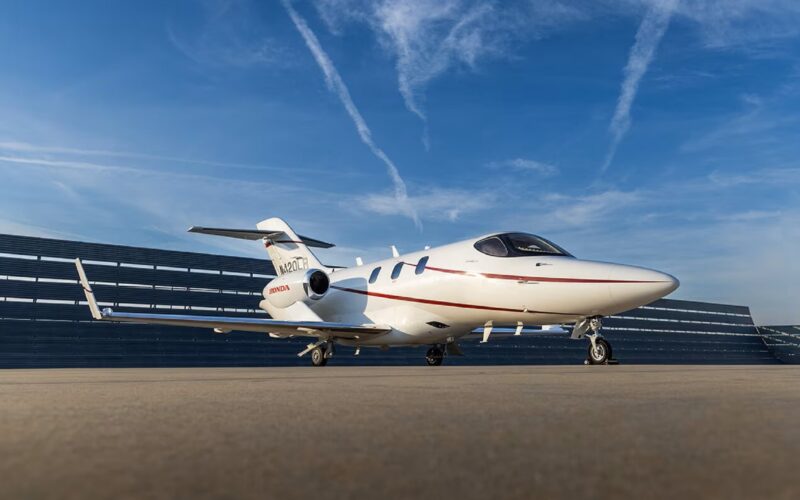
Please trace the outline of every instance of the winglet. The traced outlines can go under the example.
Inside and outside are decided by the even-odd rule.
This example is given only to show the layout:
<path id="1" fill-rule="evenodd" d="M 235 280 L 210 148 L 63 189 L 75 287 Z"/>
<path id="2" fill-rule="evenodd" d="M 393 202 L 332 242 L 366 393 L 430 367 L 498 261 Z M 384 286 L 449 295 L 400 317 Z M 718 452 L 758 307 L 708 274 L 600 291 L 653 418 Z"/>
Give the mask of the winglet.
<path id="1" fill-rule="evenodd" d="M 104 319 L 98 305 L 91 287 L 89 283 L 80 259 L 76 257 L 75 263 L 80 279 L 81 285 L 83 289 L 93 318 L 97 320 Z"/>

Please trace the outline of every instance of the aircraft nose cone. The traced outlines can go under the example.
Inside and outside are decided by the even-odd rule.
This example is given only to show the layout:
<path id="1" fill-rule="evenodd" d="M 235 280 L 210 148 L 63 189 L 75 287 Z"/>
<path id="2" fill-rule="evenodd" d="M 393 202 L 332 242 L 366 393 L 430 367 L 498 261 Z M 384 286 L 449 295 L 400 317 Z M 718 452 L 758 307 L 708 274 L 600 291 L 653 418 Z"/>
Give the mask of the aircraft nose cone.
<path id="1" fill-rule="evenodd" d="M 671 293 L 677 289 L 680 285 L 679 280 L 673 276 L 665 273 L 659 273 L 662 275 L 663 283 L 661 284 L 660 291 L 662 297 L 667 295 Z"/>
<path id="2" fill-rule="evenodd" d="M 632 289 L 634 293 L 641 295 L 643 300 L 652 301 L 656 300 L 665 296 L 677 289 L 679 285 L 679 281 L 675 277 L 668 274 L 657 271 L 645 269 L 638 269 L 634 274 L 635 278 L 631 281 L 638 281 Z"/>
<path id="3" fill-rule="evenodd" d="M 616 308 L 622 311 L 648 304 L 669 294 L 679 287 L 679 281 L 674 276 L 654 270 L 629 266 L 620 266 L 611 273 L 609 287 L 609 293 Z"/>

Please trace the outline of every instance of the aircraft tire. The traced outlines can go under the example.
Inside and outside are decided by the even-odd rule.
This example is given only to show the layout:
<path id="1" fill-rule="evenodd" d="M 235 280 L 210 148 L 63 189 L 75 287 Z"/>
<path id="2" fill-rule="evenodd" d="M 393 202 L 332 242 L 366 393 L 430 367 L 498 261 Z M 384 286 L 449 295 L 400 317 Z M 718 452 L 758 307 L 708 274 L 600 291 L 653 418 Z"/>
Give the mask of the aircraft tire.
<path id="1" fill-rule="evenodd" d="M 602 364 L 607 363 L 610 358 L 611 360 L 611 347 L 609 342 L 602 338 L 597 338 L 595 341 L 597 348 L 593 350 L 591 342 L 588 349 L 588 359 L 591 364 Z"/>
<path id="2" fill-rule="evenodd" d="M 318 347 L 310 351 L 312 366 L 325 366 L 328 360 L 325 356 L 325 352 L 322 348 Z"/>
<path id="3" fill-rule="evenodd" d="M 444 355 L 443 351 L 437 347 L 431 347 L 427 352 L 425 357 L 426 361 L 429 366 L 439 366 L 443 363 Z"/>

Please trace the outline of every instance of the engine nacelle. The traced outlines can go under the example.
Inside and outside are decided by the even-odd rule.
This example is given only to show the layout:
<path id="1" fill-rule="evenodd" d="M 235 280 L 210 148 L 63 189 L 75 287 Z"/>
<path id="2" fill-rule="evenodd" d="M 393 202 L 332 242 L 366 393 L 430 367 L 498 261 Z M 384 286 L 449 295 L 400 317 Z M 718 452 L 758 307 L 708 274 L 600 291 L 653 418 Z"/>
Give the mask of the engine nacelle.
<path id="1" fill-rule="evenodd" d="M 307 269 L 284 274 L 274 279 L 268 283 L 263 292 L 264 298 L 273 306 L 279 308 L 286 308 L 299 301 L 304 302 L 321 299 L 328 291 L 330 284 L 328 276 L 324 271 L 317 269 Z"/>

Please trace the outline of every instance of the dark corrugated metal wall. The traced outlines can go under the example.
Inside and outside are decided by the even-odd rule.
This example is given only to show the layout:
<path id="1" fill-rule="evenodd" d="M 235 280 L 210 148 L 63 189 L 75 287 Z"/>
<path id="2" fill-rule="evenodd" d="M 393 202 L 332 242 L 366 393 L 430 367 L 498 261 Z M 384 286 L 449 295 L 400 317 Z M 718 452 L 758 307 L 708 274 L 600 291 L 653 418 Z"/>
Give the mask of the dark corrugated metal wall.
<path id="1" fill-rule="evenodd" d="M 267 260 L 8 235 L 0 236 L 0 367 L 111 366 L 235 366 L 308 364 L 307 360 L 295 357 L 307 340 L 274 340 L 264 335 L 245 333 L 216 335 L 205 329 L 92 322 L 82 294 L 72 259 L 81 257 L 101 305 L 112 305 L 115 309 L 142 312 L 179 312 L 185 314 L 222 314 L 234 316 L 267 316 L 257 308 L 261 290 L 275 270 Z M 627 363 L 755 363 L 776 362 L 754 326 L 747 307 L 663 299 L 650 305 L 604 320 L 604 335 L 612 342 L 616 358 Z M 511 364 L 578 363 L 584 360 L 587 342 L 566 339 L 564 334 L 526 333 L 520 336 L 497 332 L 487 344 L 479 344 L 479 335 L 468 335 L 461 343 L 467 357 L 448 359 L 449 364 Z M 339 348 L 334 364 L 422 364 L 424 347 L 385 350 L 364 349 L 360 358 L 351 357 L 352 349 Z"/>
<path id="2" fill-rule="evenodd" d="M 792 325 L 782 325 L 780 326 L 759 326 L 758 329 L 769 351 L 778 359 L 785 363 L 800 364 L 800 326 Z"/>

